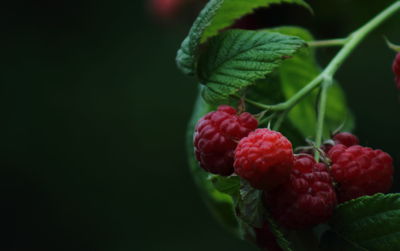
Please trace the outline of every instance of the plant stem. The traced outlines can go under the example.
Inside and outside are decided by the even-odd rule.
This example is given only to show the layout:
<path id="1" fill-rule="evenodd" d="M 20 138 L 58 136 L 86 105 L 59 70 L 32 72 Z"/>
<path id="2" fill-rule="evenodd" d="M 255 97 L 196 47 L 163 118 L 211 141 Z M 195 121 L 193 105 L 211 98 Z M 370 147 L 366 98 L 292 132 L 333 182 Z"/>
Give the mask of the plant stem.
<path id="1" fill-rule="evenodd" d="M 326 79 L 323 83 L 321 87 L 321 89 L 318 106 L 318 113 L 317 128 L 315 144 L 316 148 L 320 148 L 322 143 L 323 132 L 324 128 L 324 121 L 326 109 L 327 93 L 328 90 L 333 81 L 332 77 L 331 79 Z M 320 155 L 320 151 L 315 151 L 315 158 L 318 163 L 319 161 Z"/>
<path id="2" fill-rule="evenodd" d="M 347 43 L 348 38 L 343 38 L 345 39 L 333 39 L 327 40 L 311 41 L 306 44 L 311 47 L 321 47 L 338 46 L 342 46 Z"/>
<path id="3" fill-rule="evenodd" d="M 396 1 L 371 20 L 354 32 L 348 36 L 345 40 L 345 44 L 323 71 L 313 80 L 305 86 L 289 99 L 285 102 L 274 105 L 266 105 L 254 101 L 248 100 L 245 101 L 262 109 L 268 109 L 272 111 L 278 111 L 290 109 L 299 102 L 302 98 L 306 96 L 313 90 L 321 84 L 326 79 L 331 79 L 343 63 L 362 40 L 372 31 L 392 15 L 396 12 L 400 10 L 400 1 Z"/>

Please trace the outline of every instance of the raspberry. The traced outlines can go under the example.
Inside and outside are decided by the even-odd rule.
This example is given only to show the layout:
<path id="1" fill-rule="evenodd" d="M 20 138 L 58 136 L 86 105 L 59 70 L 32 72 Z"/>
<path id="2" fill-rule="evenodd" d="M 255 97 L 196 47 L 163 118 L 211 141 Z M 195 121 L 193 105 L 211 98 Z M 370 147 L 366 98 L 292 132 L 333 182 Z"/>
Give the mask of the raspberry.
<path id="1" fill-rule="evenodd" d="M 354 135 L 350 133 L 346 132 L 343 132 L 335 134 L 332 138 L 335 142 L 337 144 L 342 144 L 348 147 L 359 144 L 359 142 L 358 138 Z"/>
<path id="2" fill-rule="evenodd" d="M 321 148 L 324 152 L 328 153 L 331 148 L 335 145 L 338 144 L 342 144 L 348 147 L 359 144 L 359 139 L 354 135 L 348 132 L 342 132 L 334 135 L 333 135 L 332 139 L 329 143 L 325 143 Z M 333 143 L 332 141 L 333 139 Z"/>
<path id="3" fill-rule="evenodd" d="M 258 126 L 258 121 L 250 114 L 246 112 L 238 115 L 235 109 L 229 106 L 220 106 L 217 111 L 211 112 L 207 114 L 199 120 L 195 128 L 194 140 L 195 154 L 198 161 L 203 169 L 214 174 L 229 175 L 233 173 L 233 155 L 238 141 L 242 138 L 246 136 Z"/>
<path id="4" fill-rule="evenodd" d="M 393 63 L 393 64 L 392 68 L 395 75 L 395 79 L 397 86 L 398 89 L 400 89 L 400 53 L 398 53 Z"/>
<path id="5" fill-rule="evenodd" d="M 235 172 L 244 179 L 248 181 L 254 188 L 266 190 L 271 189 L 284 182 L 289 176 L 290 171 L 293 165 L 294 156 L 293 155 L 292 145 L 288 139 L 278 132 L 267 129 L 257 129 L 239 142 L 235 152 L 235 163 L 234 161 Z"/>
<path id="6" fill-rule="evenodd" d="M 280 186 L 264 195 L 266 205 L 270 210 L 273 217 L 283 226 L 289 229 L 299 229 L 309 227 L 327 221 L 332 214 L 337 202 L 332 180 L 326 165 L 322 163 L 316 163 L 314 159 L 311 155 L 299 155 L 295 157 L 294 166 L 291 172 L 289 180 Z"/>
<path id="7" fill-rule="evenodd" d="M 269 228 L 268 223 L 264 223 L 262 228 L 256 228 L 254 229 L 256 234 L 256 243 L 262 250 L 275 251 L 282 251 L 282 250 L 278 244 L 275 237 Z"/>
<path id="8" fill-rule="evenodd" d="M 357 145 L 348 147 L 344 145 L 340 144 L 335 146 L 329 151 L 328 155 L 332 162 L 331 171 L 334 181 L 338 183 L 337 191 L 339 202 L 344 202 L 361 196 L 370 195 L 381 192 L 383 193 L 388 192 L 391 186 L 393 177 L 393 170 L 392 159 L 390 155 L 380 150 L 374 150 L 370 148 Z"/>

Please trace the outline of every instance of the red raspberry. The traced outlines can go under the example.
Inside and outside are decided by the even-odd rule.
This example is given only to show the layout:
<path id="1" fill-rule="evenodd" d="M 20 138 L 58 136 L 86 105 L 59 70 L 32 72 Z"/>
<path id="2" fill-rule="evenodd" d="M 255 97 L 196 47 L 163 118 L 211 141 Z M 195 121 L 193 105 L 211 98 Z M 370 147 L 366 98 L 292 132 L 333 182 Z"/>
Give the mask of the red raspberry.
<path id="1" fill-rule="evenodd" d="M 335 142 L 336 144 L 340 144 L 344 145 L 348 147 L 359 144 L 359 142 L 358 138 L 354 135 L 348 132 L 343 132 L 335 134 L 332 138 Z"/>
<path id="2" fill-rule="evenodd" d="M 341 132 L 341 133 L 334 134 L 332 138 L 333 142 L 325 143 L 321 148 L 324 152 L 328 153 L 331 148 L 335 145 L 338 144 L 342 144 L 348 147 L 359 144 L 359 139 L 354 135 L 348 132 Z"/>
<path id="3" fill-rule="evenodd" d="M 292 170 L 288 181 L 270 192 L 265 193 L 265 201 L 267 208 L 269 208 L 273 217 L 283 226 L 289 229 L 297 229 L 309 227 L 324 222 L 329 219 L 332 214 L 337 202 L 333 182 L 326 165 L 322 163 L 317 163 L 311 155 L 299 155 L 295 157 L 294 166 Z"/>
<path id="4" fill-rule="evenodd" d="M 199 120 L 195 128 L 194 143 L 196 157 L 203 169 L 214 174 L 229 175 L 233 173 L 233 157 L 235 149 L 239 140 L 244 137 L 257 128 L 258 122 L 252 115 L 246 112 L 238 115 L 235 109 L 229 106 L 220 106 L 217 111 L 211 112 L 207 114 Z"/>
<path id="5" fill-rule="evenodd" d="M 263 227 L 261 228 L 256 228 L 254 229 L 256 234 L 256 243 L 262 250 L 275 251 L 282 251 L 282 250 L 278 244 L 275 237 L 269 228 L 268 223 L 264 223 Z"/>
<path id="6" fill-rule="evenodd" d="M 395 75 L 395 79 L 397 86 L 398 89 L 400 89 L 400 53 L 398 53 L 393 63 L 393 64 L 392 68 Z"/>
<path id="7" fill-rule="evenodd" d="M 386 153 L 380 150 L 375 150 L 357 145 L 349 147 L 340 144 L 335 146 L 329 151 L 328 155 L 332 162 L 331 171 L 334 181 L 338 183 L 337 191 L 339 202 L 344 202 L 365 195 L 372 195 L 381 192 L 383 193 L 388 192 L 392 184 L 393 172 L 392 158 Z"/>
<path id="8" fill-rule="evenodd" d="M 257 129 L 256 131 L 252 132 L 246 137 L 241 140 L 238 145 L 235 152 L 235 163 L 234 161 L 235 172 L 250 183 L 253 187 L 258 189 L 269 190 L 279 185 L 288 179 L 290 171 L 293 165 L 294 156 L 293 155 L 292 145 L 288 139 L 278 132 L 267 129 Z"/>

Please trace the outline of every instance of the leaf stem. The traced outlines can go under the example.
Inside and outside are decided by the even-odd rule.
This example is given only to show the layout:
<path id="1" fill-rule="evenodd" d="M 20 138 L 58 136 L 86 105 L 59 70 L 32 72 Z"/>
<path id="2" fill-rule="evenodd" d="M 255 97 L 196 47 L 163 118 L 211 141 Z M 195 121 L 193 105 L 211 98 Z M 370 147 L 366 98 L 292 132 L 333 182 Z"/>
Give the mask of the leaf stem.
<path id="1" fill-rule="evenodd" d="M 400 10 L 400 1 L 396 1 L 364 25 L 354 32 L 348 36 L 345 40 L 346 41 L 344 45 L 341 49 L 322 72 L 313 80 L 308 84 L 298 91 L 298 92 L 285 102 L 274 105 L 266 105 L 254 101 L 248 100 L 245 101 L 262 109 L 268 109 L 272 111 L 276 111 L 289 110 L 295 105 L 304 97 L 308 95 L 308 94 L 322 83 L 323 83 L 325 79 L 331 79 L 343 63 L 349 56 L 352 52 L 367 35 L 382 23 L 396 12 Z"/>
<path id="2" fill-rule="evenodd" d="M 311 47 L 323 47 L 338 46 L 342 46 L 347 43 L 348 38 L 341 38 L 339 39 L 333 39 L 325 40 L 311 41 L 306 44 Z"/>
<path id="3" fill-rule="evenodd" d="M 332 78 L 328 79 L 325 79 L 321 87 L 321 89 L 318 106 L 318 111 L 317 130 L 316 135 L 315 146 L 317 149 L 321 147 L 324 127 L 324 121 L 326 109 L 327 93 L 328 90 L 330 86 L 333 82 Z M 315 158 L 317 162 L 319 162 L 320 154 L 319 150 L 315 151 Z"/>

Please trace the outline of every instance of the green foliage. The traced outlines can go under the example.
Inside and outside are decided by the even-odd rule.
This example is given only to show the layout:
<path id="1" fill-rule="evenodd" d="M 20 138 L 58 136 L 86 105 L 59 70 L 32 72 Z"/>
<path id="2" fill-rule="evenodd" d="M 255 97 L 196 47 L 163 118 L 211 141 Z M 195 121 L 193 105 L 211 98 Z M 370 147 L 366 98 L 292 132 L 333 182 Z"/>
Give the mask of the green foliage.
<path id="1" fill-rule="evenodd" d="M 279 69 L 279 80 L 285 98 L 288 99 L 294 95 L 302 88 L 309 83 L 320 74 L 321 70 L 316 61 L 315 55 L 314 51 L 308 48 L 303 48 L 294 57 L 284 62 Z M 325 129 L 325 137 L 329 137 L 329 132 L 334 130 L 339 127 L 342 123 L 346 122 L 344 128 L 351 131 L 352 125 L 352 117 L 347 107 L 343 91 L 338 84 L 334 84 L 329 88 L 328 95 L 326 116 Z M 315 135 L 317 120 L 317 112 L 316 105 L 318 98 L 318 91 L 314 91 L 312 94 L 306 97 L 289 112 L 288 117 L 292 124 L 302 133 L 304 137 L 309 137 Z M 299 37 L 306 41 L 312 41 L 313 37 L 307 30 L 297 27 L 280 27 L 269 31 L 271 31 Z"/>
<path id="2" fill-rule="evenodd" d="M 233 24 L 234 21 L 247 14 L 251 13 L 255 9 L 261 7 L 267 7 L 272 4 L 287 3 L 295 3 L 311 9 L 308 4 L 301 0 L 254 0 L 250 1 L 234 0 L 210 0 L 200 13 L 190 30 L 188 35 L 183 41 L 179 50 L 178 51 L 176 59 L 178 67 L 184 74 L 191 75 L 195 73 L 197 65 L 198 51 L 200 44 L 204 42 L 209 38 L 218 34 L 219 31 Z"/>
<path id="3" fill-rule="evenodd" d="M 312 9 L 307 3 L 302 0 L 254 0 L 250 1 L 236 0 L 225 0 L 216 14 L 213 18 L 210 26 L 206 28 L 202 37 L 202 42 L 206 41 L 209 38 L 217 35 L 219 31 L 234 24 L 235 21 L 245 15 L 252 13 L 255 9 L 263 7 L 268 7 L 272 4 L 291 3 L 298 4 L 304 6 L 310 10 Z"/>
<path id="4" fill-rule="evenodd" d="M 347 202 L 338 206 L 331 220 L 331 225 L 334 232 L 349 243 L 357 248 L 374 251 L 383 250 L 387 251 L 396 250 L 400 247 L 400 194 L 377 194 L 372 196 L 364 196 Z"/>
<path id="5" fill-rule="evenodd" d="M 240 183 L 240 178 L 237 176 L 231 176 L 225 177 L 217 175 L 210 175 L 209 178 L 212 183 L 217 190 L 222 193 L 228 194 L 232 196 L 234 200 L 235 199 L 239 197 Z"/>
<path id="6" fill-rule="evenodd" d="M 236 94 L 243 88 L 253 84 L 258 79 L 263 78 L 277 68 L 286 58 L 290 57 L 299 49 L 305 46 L 304 41 L 296 37 L 279 34 L 278 33 L 237 30 L 229 30 L 210 40 L 208 51 L 201 56 L 199 62 L 199 76 L 200 80 L 206 87 L 203 91 L 203 97 L 209 103 L 216 104 L 224 102 L 232 95 Z"/>
<path id="7" fill-rule="evenodd" d="M 217 11 L 221 6 L 224 0 L 210 0 L 200 13 L 193 25 L 188 35 L 184 40 L 179 50 L 178 51 L 176 59 L 178 68 L 185 74 L 191 75 L 195 72 L 198 49 L 203 34 L 205 29 L 211 24 L 212 18 L 216 15 Z"/>
<path id="8" fill-rule="evenodd" d="M 238 217 L 240 217 L 243 221 L 249 225 L 254 227 L 261 228 L 263 224 L 263 219 L 264 209 L 262 203 L 262 191 L 255 189 L 245 180 L 241 179 L 240 185 L 239 196 L 237 203 L 237 211 Z"/>

